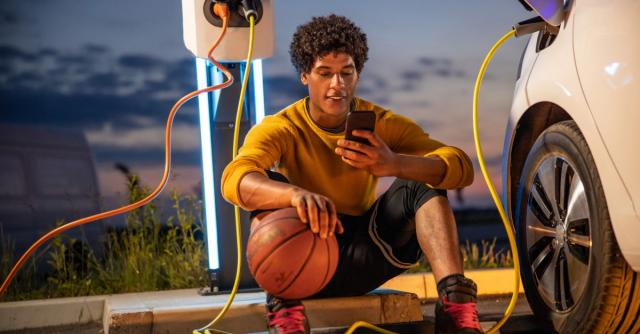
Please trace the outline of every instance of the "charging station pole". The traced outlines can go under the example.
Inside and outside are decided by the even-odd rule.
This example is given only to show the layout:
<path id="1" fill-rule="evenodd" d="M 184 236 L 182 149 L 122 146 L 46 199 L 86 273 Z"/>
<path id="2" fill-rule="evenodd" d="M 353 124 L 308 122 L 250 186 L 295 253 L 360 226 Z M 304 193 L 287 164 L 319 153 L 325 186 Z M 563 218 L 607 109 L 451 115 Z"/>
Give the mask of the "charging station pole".
<path id="1" fill-rule="evenodd" d="M 251 74 L 245 95 L 240 128 L 240 144 L 250 128 L 261 121 L 265 114 L 261 60 L 274 55 L 273 0 L 254 0 L 250 1 L 230 0 L 182 0 L 183 31 L 185 46 L 195 57 L 198 90 L 222 83 L 224 74 L 209 61 L 211 56 L 230 70 L 236 82 L 224 89 L 198 95 L 203 175 L 203 216 L 208 258 L 209 287 L 202 290 L 203 294 L 230 291 L 234 283 L 238 256 L 245 256 L 245 247 L 237 254 L 234 208 L 221 195 L 221 177 L 224 169 L 232 158 L 232 146 L 236 114 L 246 62 L 250 32 L 246 10 L 252 10 L 256 16 Z M 239 287 L 244 290 L 258 288 L 245 263 L 241 268 Z M 214 14 L 214 7 L 217 2 L 226 4 L 230 10 L 227 30 L 223 30 L 223 21 Z M 246 246 L 250 225 L 248 212 L 240 211 L 242 242 Z M 210 50 L 212 42 L 221 38 L 214 51 Z"/>
<path id="2" fill-rule="evenodd" d="M 241 254 L 237 254 L 234 207 L 223 199 L 221 192 L 221 178 L 223 170 L 231 160 L 234 126 L 241 87 L 240 83 L 246 69 L 246 63 L 222 63 L 231 72 L 235 79 L 235 83 L 225 89 L 203 94 L 198 97 L 199 114 L 203 168 L 203 212 L 207 246 L 209 287 L 202 290 L 201 294 L 214 294 L 230 291 L 234 283 L 237 255 L 244 257 L 249 231 L 249 214 L 242 210 L 240 218 L 243 246 Z M 261 121 L 264 116 L 264 100 L 262 70 L 262 61 L 253 60 L 242 113 L 240 133 L 240 143 L 250 128 Z M 222 83 L 225 79 L 223 73 L 206 59 L 196 58 L 196 66 L 198 89 Z M 246 261 L 243 262 L 239 288 L 245 290 L 253 290 L 258 288 L 248 269 Z"/>

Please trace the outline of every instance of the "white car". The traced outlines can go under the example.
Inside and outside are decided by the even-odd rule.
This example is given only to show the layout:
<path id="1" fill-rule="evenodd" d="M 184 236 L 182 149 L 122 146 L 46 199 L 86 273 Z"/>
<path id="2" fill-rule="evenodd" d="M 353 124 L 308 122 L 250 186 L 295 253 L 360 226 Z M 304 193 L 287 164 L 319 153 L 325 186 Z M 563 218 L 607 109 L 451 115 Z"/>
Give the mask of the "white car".
<path id="1" fill-rule="evenodd" d="M 521 276 L 528 301 L 536 316 L 550 329 L 562 333 L 640 333 L 640 151 L 640 0 L 570 0 L 564 2 L 564 15 L 557 35 L 541 32 L 532 35 L 522 57 L 506 132 L 503 157 L 504 199 L 515 227 L 521 262 Z"/>

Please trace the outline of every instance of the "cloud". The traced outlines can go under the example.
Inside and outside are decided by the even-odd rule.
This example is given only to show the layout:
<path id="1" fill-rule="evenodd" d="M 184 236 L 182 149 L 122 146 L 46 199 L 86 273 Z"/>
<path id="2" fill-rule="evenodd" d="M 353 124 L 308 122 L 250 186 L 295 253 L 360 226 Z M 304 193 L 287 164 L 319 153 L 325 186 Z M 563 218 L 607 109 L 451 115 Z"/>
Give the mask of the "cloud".
<path id="1" fill-rule="evenodd" d="M 435 68 L 433 72 L 434 75 L 441 78 L 465 78 L 466 76 L 465 72 L 461 70 L 457 70 L 452 68 Z"/>
<path id="2" fill-rule="evenodd" d="M 55 56 L 58 54 L 57 50 L 50 48 L 41 48 L 38 53 L 39 55 L 44 57 L 49 56 Z"/>
<path id="3" fill-rule="evenodd" d="M 438 58 L 426 56 L 422 56 L 417 59 L 418 64 L 423 66 L 426 67 L 433 67 L 442 66 L 449 67 L 453 64 L 451 59 L 443 58 Z"/>
<path id="4" fill-rule="evenodd" d="M 0 45 L 0 61 L 6 62 L 7 61 L 9 62 L 19 60 L 30 62 L 37 60 L 37 55 L 28 53 L 21 50 L 15 47 L 7 45 Z"/>
<path id="5" fill-rule="evenodd" d="M 384 105 L 390 100 L 390 96 L 391 90 L 389 89 L 391 85 L 385 77 L 376 72 L 375 72 L 373 68 L 362 73 L 358 87 L 357 94 L 376 103 Z"/>
<path id="6" fill-rule="evenodd" d="M 450 79 L 462 79 L 467 78 L 467 74 L 463 68 L 456 64 L 451 59 L 445 58 L 420 57 L 410 69 L 402 70 L 398 76 L 400 81 L 399 86 L 400 90 L 409 91 L 413 91 L 419 88 L 421 84 L 430 81 L 431 78 L 435 78 L 439 80 Z"/>
<path id="7" fill-rule="evenodd" d="M 132 150 L 128 149 L 103 147 L 105 148 L 93 149 L 93 153 L 99 156 L 99 161 L 104 162 L 112 162 L 117 161 L 126 164 L 135 164 L 143 166 L 160 165 L 164 163 L 165 153 L 164 148 L 160 149 Z M 191 166 L 202 166 L 202 154 L 200 150 L 184 151 L 178 151 L 172 150 L 171 156 L 172 158 L 172 163 Z"/>
<path id="8" fill-rule="evenodd" d="M 414 70 L 409 70 L 401 72 L 400 76 L 403 80 L 408 81 L 418 81 L 422 79 L 424 77 L 425 73 L 420 71 Z"/>
<path id="9" fill-rule="evenodd" d="M 373 79 L 373 86 L 378 89 L 384 89 L 388 87 L 388 85 L 387 81 L 383 78 L 378 76 Z"/>
<path id="10" fill-rule="evenodd" d="M 152 70 L 164 65 L 162 61 L 156 58 L 147 55 L 137 54 L 131 55 L 125 55 L 118 58 L 118 64 L 127 68 L 135 69 L 140 70 Z"/>
<path id="11" fill-rule="evenodd" d="M 119 84 L 119 76 L 114 73 L 105 72 L 107 73 L 96 73 L 89 76 L 85 79 L 84 83 L 89 87 L 98 87 L 100 88 L 95 90 L 103 93 L 103 94 L 108 92 L 111 93 L 115 91 Z"/>
<path id="12" fill-rule="evenodd" d="M 298 100 L 308 95 L 308 90 L 300 81 L 297 77 L 292 74 L 291 76 L 283 75 L 268 76 L 264 78 L 265 96 L 265 106 L 267 114 L 272 114 L 280 110 Z"/>
<path id="13" fill-rule="evenodd" d="M 168 197 L 171 191 L 175 189 L 178 193 L 185 194 L 192 194 L 201 195 L 201 190 L 200 185 L 202 178 L 202 170 L 200 164 L 184 164 L 178 159 L 174 159 L 174 163 L 165 190 L 161 193 L 159 198 Z M 120 198 L 127 198 L 127 180 L 125 175 L 114 167 L 114 162 L 96 165 L 98 174 L 101 194 L 108 200 L 107 207 L 111 208 L 122 205 Z M 164 167 L 163 163 L 145 164 L 141 164 L 136 161 L 117 160 L 115 157 L 115 161 L 119 161 L 130 168 L 130 172 L 138 176 L 142 186 L 153 189 L 157 186 L 163 175 Z M 118 196 L 115 198 L 109 198 L 114 196 Z"/>
<path id="14" fill-rule="evenodd" d="M 195 89 L 195 73 L 192 59 L 183 58 L 172 61 L 164 61 L 151 56 L 136 54 L 114 58 L 105 46 L 89 44 L 76 51 L 50 49 L 28 52 L 12 46 L 0 45 L 0 105 L 3 111 L 0 121 L 5 122 L 37 124 L 59 126 L 78 126 L 91 129 L 100 128 L 108 121 L 116 128 L 136 127 L 131 121 L 130 115 L 153 116 L 156 124 L 164 123 L 164 119 L 175 102 L 183 95 Z M 194 124 L 198 120 L 181 112 L 175 121 Z M 184 109 L 193 110 L 193 102 L 187 104 Z"/>
<path id="15" fill-rule="evenodd" d="M 88 70 L 90 73 L 92 70 L 92 65 L 94 65 L 93 59 L 90 55 L 82 53 L 74 53 L 68 54 L 69 53 L 59 54 L 53 55 L 57 58 L 55 60 L 58 66 L 65 67 L 70 67 L 75 68 L 79 67 Z"/>
<path id="16" fill-rule="evenodd" d="M 109 49 L 105 46 L 96 44 L 85 44 L 82 49 L 91 54 L 95 54 L 108 53 Z"/>
<path id="17" fill-rule="evenodd" d="M 165 63 L 165 69 L 164 69 L 167 81 L 180 85 L 178 87 L 189 89 L 195 89 L 195 79 L 196 81 L 194 60 L 190 58 L 183 58 L 172 62 Z"/>
<path id="18" fill-rule="evenodd" d="M 11 11 L 4 8 L 0 10 L 0 26 L 4 26 L 4 27 L 17 25 L 21 23 L 21 19 L 16 13 Z"/>
<path id="19" fill-rule="evenodd" d="M 88 141 L 93 147 L 103 148 L 124 149 L 136 151 L 154 149 L 164 149 L 165 145 L 165 126 L 150 125 L 142 126 L 132 129 L 116 129 L 109 123 L 105 123 L 102 128 L 84 131 Z M 172 151 L 197 151 L 200 147 L 200 134 L 198 125 L 174 124 L 172 127 L 172 134 L 171 147 Z M 148 122 L 148 119 L 143 119 L 143 122 Z"/>
<path id="20" fill-rule="evenodd" d="M 62 127 L 79 127 L 92 129 L 101 126 L 106 122 L 111 122 L 115 128 L 137 127 L 128 116 L 134 115 L 154 117 L 156 124 L 162 123 L 173 103 L 135 96 L 115 96 L 107 94 L 102 95 L 96 94 L 62 94 L 47 92 L 43 92 L 39 94 L 37 90 L 23 89 L 0 91 L 0 107 L 3 111 L 0 115 L 0 122 L 48 125 Z"/>
<path id="21" fill-rule="evenodd" d="M 415 117 L 421 114 L 435 112 L 442 109 L 442 102 L 450 97 L 450 88 L 460 86 L 461 80 L 467 81 L 468 77 L 463 64 L 459 64 L 448 58 L 440 58 L 423 56 L 405 64 L 401 64 L 391 71 L 385 68 L 372 68 L 362 75 L 359 88 L 359 94 L 372 101 L 390 108 L 397 112 L 410 117 Z"/>
<path id="22" fill-rule="evenodd" d="M 89 44 L 76 51 L 65 51 L 50 49 L 42 49 L 36 52 L 28 52 L 12 46 L 0 45 L 0 60 L 8 65 L 8 71 L 0 73 L 0 90 L 25 88 L 36 89 L 40 92 L 68 95 L 104 95 L 127 96 L 135 95 L 141 98 L 156 99 L 165 99 L 173 93 L 176 99 L 195 88 L 195 73 L 192 59 L 188 58 L 167 61 L 151 56 L 139 54 L 130 54 L 114 58 L 104 46 Z M 32 82 L 26 82 L 21 78 L 38 73 L 43 76 L 39 85 L 34 86 Z M 147 85 L 154 85 L 151 89 Z"/>

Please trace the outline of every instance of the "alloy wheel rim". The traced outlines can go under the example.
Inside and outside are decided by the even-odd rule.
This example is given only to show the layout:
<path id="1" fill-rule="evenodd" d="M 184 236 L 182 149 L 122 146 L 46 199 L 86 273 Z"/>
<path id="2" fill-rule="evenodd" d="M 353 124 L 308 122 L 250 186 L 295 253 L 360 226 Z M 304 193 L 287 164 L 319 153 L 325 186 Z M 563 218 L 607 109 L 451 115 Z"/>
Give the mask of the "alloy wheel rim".
<path id="1" fill-rule="evenodd" d="M 531 272 L 539 294 L 550 309 L 559 312 L 570 312 L 583 295 L 590 267 L 591 240 L 591 219 L 589 205 L 582 180 L 576 169 L 564 158 L 557 156 L 551 156 L 542 161 L 537 170 L 530 188 L 526 208 L 526 219 L 525 224 L 527 253 Z"/>

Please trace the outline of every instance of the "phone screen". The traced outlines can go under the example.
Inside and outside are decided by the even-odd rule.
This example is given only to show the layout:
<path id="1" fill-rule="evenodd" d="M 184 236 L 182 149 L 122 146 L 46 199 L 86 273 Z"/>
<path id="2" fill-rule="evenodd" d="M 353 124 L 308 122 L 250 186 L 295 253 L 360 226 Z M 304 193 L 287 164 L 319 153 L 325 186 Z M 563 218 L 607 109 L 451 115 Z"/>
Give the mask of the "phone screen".
<path id="1" fill-rule="evenodd" d="M 365 138 L 354 136 L 352 133 L 353 130 L 363 130 L 374 131 L 375 127 L 376 117 L 374 111 L 353 111 L 348 114 L 346 122 L 345 135 L 345 139 L 354 141 L 369 145 L 370 145 L 369 141 Z"/>

